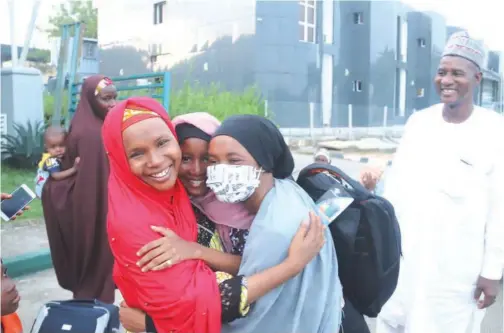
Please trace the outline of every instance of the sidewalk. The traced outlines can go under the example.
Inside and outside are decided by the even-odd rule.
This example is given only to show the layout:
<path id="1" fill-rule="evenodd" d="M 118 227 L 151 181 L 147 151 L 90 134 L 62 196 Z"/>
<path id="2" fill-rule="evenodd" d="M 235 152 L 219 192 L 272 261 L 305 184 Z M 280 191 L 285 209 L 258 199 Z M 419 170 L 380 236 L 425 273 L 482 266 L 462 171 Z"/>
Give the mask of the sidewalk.
<path id="1" fill-rule="evenodd" d="M 17 279 L 17 286 L 22 298 L 18 312 L 21 318 L 25 332 L 29 332 L 34 319 L 43 304 L 51 300 L 62 300 L 71 298 L 71 293 L 60 288 L 57 283 L 53 269 L 49 269 L 44 271 Z M 503 328 L 503 309 L 502 288 L 500 295 L 495 304 L 487 310 L 487 313 L 483 322 L 481 333 L 504 333 Z M 367 321 L 372 333 L 375 332 L 375 319 L 367 319 Z M 119 304 L 123 297 L 116 291 L 116 304 Z"/>
<path id="2" fill-rule="evenodd" d="M 50 268 L 52 266 L 47 235 L 43 219 L 38 219 L 34 220 L 21 220 L 1 223 L 1 253 L 4 264 L 8 267 L 10 276 L 15 277 L 36 272 Z"/>
<path id="3" fill-rule="evenodd" d="M 25 258 L 31 254 L 36 253 L 39 257 L 33 257 L 31 267 L 38 270 L 46 269 L 37 273 L 23 276 L 17 278 L 18 288 L 22 298 L 19 311 L 26 333 L 30 330 L 32 322 L 41 306 L 47 301 L 54 300 L 67 299 L 71 297 L 71 293 L 62 289 L 58 286 L 54 272 L 51 268 L 47 237 L 44 223 L 41 219 L 10 222 L 1 224 L 2 256 L 4 260 L 15 257 Z M 502 291 L 495 305 L 488 310 L 486 315 L 481 333 L 503 333 L 503 304 Z M 364 164 L 341 160 L 336 164 L 353 177 L 358 177 L 360 169 Z M 313 159 L 312 155 L 303 155 L 294 153 L 297 172 L 310 163 Z M 26 264 L 16 267 L 9 265 L 9 273 L 17 276 L 21 273 L 27 273 Z M 370 319 L 368 323 L 374 333 L 374 320 Z M 116 299 L 121 299 L 119 294 Z M 345 159 L 352 159 L 345 156 Z"/>
<path id="4" fill-rule="evenodd" d="M 306 155 L 313 155 L 318 149 L 323 148 L 327 149 L 333 159 L 347 160 L 367 164 L 372 164 L 381 167 L 385 167 L 392 164 L 393 156 L 398 146 L 399 139 L 391 138 L 363 138 L 359 140 L 336 140 L 327 138 L 324 140 L 317 140 L 314 142 L 310 139 L 286 137 L 285 139 L 291 150 L 294 153 Z"/>
<path id="5" fill-rule="evenodd" d="M 19 220 L 7 222 L 2 222 L 1 227 L 1 243 L 2 257 L 5 258 L 22 255 L 31 252 L 36 252 L 45 249 L 49 247 L 44 221 L 41 217 L 40 219 L 30 220 Z"/>
<path id="6" fill-rule="evenodd" d="M 399 143 L 399 139 L 385 138 L 365 138 L 358 140 L 336 140 L 319 142 L 318 146 L 333 150 L 337 150 L 339 151 L 344 150 L 348 151 L 351 150 L 367 152 L 371 151 L 386 152 L 394 152 L 397 148 Z"/>
<path id="7" fill-rule="evenodd" d="M 59 300 L 71 298 L 71 293 L 62 289 L 58 286 L 56 278 L 52 268 L 33 274 L 25 275 L 16 279 L 18 289 L 22 298 L 19 309 L 19 313 L 26 331 L 28 332 L 38 311 L 43 304 L 51 300 Z M 40 252 L 44 249 L 48 250 L 48 245 L 45 227 L 42 220 L 37 221 L 21 221 L 2 224 L 2 255 L 5 259 L 11 256 L 18 256 L 27 252 Z M 503 326 L 503 309 L 502 286 L 501 293 L 495 304 L 488 310 L 483 323 L 483 327 L 481 333 L 504 333 Z M 374 333 L 374 320 L 369 318 L 368 323 Z M 121 299 L 119 292 L 116 296 L 117 301 Z M 11 273 L 11 266 L 9 266 L 9 273 Z"/>
<path id="8" fill-rule="evenodd" d="M 53 269 L 49 269 L 33 274 L 32 274 L 16 279 L 17 288 L 21 297 L 20 305 L 18 311 L 18 315 L 20 316 L 25 333 L 30 331 L 32 324 L 40 309 L 46 302 L 56 300 L 67 300 L 72 298 L 72 293 L 61 288 L 59 286 Z M 122 297 L 119 291 L 116 291 L 116 300 L 115 304 L 119 305 L 122 300 Z"/>
<path id="9" fill-rule="evenodd" d="M 362 165 L 370 164 L 374 166 L 384 168 L 391 165 L 394 157 L 394 152 L 378 151 L 359 151 L 354 149 L 344 150 L 334 150 L 320 142 L 319 147 L 326 147 L 332 160 L 332 164 L 339 166 L 344 161 L 351 161 Z M 312 146 L 305 147 L 301 147 L 294 149 L 290 149 L 298 155 L 305 155 L 310 157 L 310 164 L 313 160 L 313 156 L 319 148 Z M 357 175 L 354 177 L 358 177 L 358 173 Z"/>

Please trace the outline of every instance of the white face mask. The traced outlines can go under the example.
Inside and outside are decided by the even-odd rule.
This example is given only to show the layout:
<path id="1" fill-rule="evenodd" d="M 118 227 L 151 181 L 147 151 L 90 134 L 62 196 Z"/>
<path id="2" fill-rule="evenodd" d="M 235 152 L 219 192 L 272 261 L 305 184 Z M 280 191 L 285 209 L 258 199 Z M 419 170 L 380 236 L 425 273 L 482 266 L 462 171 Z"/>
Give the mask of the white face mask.
<path id="1" fill-rule="evenodd" d="M 259 186 L 260 182 L 259 178 L 262 172 L 261 168 L 258 170 L 252 166 L 240 165 L 217 164 L 207 167 L 207 185 L 215 194 L 219 201 L 229 203 L 236 203 L 245 201 L 254 193 L 255 189 Z"/>

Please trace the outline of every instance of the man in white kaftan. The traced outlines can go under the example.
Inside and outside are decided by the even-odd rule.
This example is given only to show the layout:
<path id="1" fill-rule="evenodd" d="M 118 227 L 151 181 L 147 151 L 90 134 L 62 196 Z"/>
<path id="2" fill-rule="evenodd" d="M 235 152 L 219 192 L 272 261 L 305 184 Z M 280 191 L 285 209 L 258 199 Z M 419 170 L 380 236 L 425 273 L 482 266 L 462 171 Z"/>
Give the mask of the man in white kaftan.
<path id="1" fill-rule="evenodd" d="M 495 301 L 504 265 L 504 118 L 495 112 L 473 105 L 473 91 L 482 79 L 481 68 L 485 57 L 483 46 L 469 37 L 467 33 L 461 32 L 450 37 L 441 60 L 435 82 L 442 103 L 413 114 L 407 122 L 402 140 L 385 183 L 384 195 L 394 204 L 402 233 L 403 257 L 397 289 L 389 301 L 385 305 L 377 320 L 377 333 L 472 333 L 479 332 L 485 309 Z"/>

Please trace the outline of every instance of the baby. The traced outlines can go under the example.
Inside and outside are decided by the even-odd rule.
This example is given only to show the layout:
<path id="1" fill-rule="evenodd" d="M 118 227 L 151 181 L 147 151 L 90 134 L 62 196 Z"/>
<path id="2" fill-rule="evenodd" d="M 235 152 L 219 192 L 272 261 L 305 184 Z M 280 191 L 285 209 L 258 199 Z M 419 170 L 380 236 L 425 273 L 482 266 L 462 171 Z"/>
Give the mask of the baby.
<path id="1" fill-rule="evenodd" d="M 44 184 L 49 176 L 56 180 L 60 180 L 65 179 L 75 174 L 80 160 L 77 156 L 75 160 L 73 167 L 66 170 L 61 170 L 61 161 L 66 151 L 65 143 L 66 133 L 63 128 L 56 126 L 49 126 L 44 135 L 44 144 L 46 152 L 43 155 L 41 160 L 38 165 L 35 192 L 40 199 Z"/>

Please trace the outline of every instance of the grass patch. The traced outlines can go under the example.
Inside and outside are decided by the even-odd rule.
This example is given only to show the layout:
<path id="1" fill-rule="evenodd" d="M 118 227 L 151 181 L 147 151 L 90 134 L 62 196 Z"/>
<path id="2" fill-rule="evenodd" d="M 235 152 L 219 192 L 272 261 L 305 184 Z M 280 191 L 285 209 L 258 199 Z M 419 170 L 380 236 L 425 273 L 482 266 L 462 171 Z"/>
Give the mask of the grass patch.
<path id="1" fill-rule="evenodd" d="M 22 184 L 26 184 L 30 189 L 34 190 L 34 181 L 36 174 L 36 169 L 32 170 L 18 170 L 7 167 L 2 165 L 1 170 L 1 191 L 4 193 L 10 193 Z M 37 198 L 30 205 L 30 210 L 25 212 L 22 216 L 17 218 L 16 220 L 29 219 L 36 219 L 43 218 L 43 213 L 41 200 Z"/>

